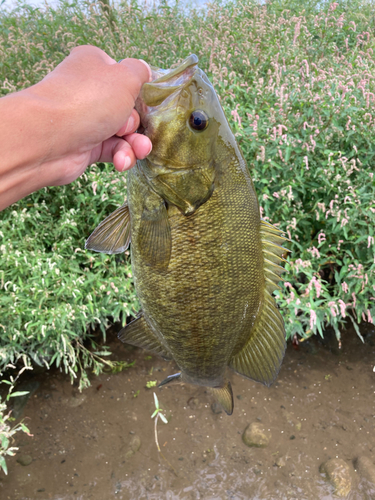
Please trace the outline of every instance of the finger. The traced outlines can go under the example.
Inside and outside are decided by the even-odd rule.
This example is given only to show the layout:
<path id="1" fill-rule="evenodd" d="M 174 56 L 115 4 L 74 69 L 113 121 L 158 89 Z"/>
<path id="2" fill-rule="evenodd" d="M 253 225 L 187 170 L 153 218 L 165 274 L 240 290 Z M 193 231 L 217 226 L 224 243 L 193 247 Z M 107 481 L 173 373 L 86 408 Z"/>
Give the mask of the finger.
<path id="1" fill-rule="evenodd" d="M 129 118 L 116 134 L 117 136 L 121 137 L 135 132 L 138 128 L 140 123 L 140 119 L 139 115 L 135 109 L 134 108 Z"/>
<path id="2" fill-rule="evenodd" d="M 149 82 L 151 77 L 151 68 L 142 60 L 128 58 L 123 60 L 115 66 L 118 73 L 119 85 L 126 88 L 127 92 L 132 96 L 134 103 L 143 84 Z"/>
<path id="3" fill-rule="evenodd" d="M 116 64 L 116 61 L 112 58 L 104 51 L 96 46 L 86 45 L 80 45 L 82 46 L 77 46 L 72 49 L 69 55 L 70 58 L 75 57 L 82 58 L 83 56 L 85 60 L 93 59 L 100 60 L 107 64 Z"/>
<path id="4" fill-rule="evenodd" d="M 132 149 L 137 159 L 144 159 L 151 152 L 152 148 L 152 144 L 149 138 L 141 134 L 134 133 L 136 134 L 131 134 L 126 136 L 125 139 Z"/>
<path id="5" fill-rule="evenodd" d="M 116 151 L 113 158 L 113 162 L 115 169 L 119 172 L 123 172 L 135 166 L 136 162 L 136 158 L 131 148 L 127 149 L 125 145 L 120 150 Z"/>
<path id="6" fill-rule="evenodd" d="M 142 59 L 126 58 L 128 59 L 123 59 L 119 61 L 119 64 L 132 68 L 134 68 L 134 63 L 139 64 L 137 63 L 141 63 L 143 64 L 147 71 L 148 77 L 149 78 L 145 80 L 145 84 L 147 82 L 151 82 L 152 80 L 152 72 L 151 68 L 147 62 Z"/>
<path id="7" fill-rule="evenodd" d="M 98 149 L 93 150 L 90 160 L 92 163 L 100 161 L 103 162 L 110 162 L 114 163 L 116 169 L 120 172 L 130 168 L 135 165 L 137 159 L 133 150 L 129 143 L 122 138 L 112 137 L 102 143 L 101 151 L 96 150 Z"/>

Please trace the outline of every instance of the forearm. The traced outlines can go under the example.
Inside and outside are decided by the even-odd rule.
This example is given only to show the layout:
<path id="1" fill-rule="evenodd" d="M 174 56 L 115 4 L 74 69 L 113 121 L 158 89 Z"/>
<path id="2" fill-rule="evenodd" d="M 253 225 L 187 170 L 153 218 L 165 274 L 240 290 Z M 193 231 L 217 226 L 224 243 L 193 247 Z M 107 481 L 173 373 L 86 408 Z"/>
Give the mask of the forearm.
<path id="1" fill-rule="evenodd" d="M 50 180 L 49 172 L 45 161 L 50 156 L 54 140 L 57 117 L 49 101 L 35 95 L 27 89 L 0 99 L 0 134 L 2 149 L 0 165 L 0 210 L 29 194 L 49 184 Z"/>
<path id="2" fill-rule="evenodd" d="M 147 137 L 135 133 L 139 125 L 139 116 L 133 106 L 143 84 L 151 79 L 151 70 L 146 62 L 133 59 L 125 59 L 119 64 L 100 49 L 90 46 L 81 46 L 72 50 L 71 54 L 41 81 L 27 89 L 0 99 L 0 139 L 1 149 L 0 172 L 0 210 L 43 187 L 60 185 L 72 182 L 84 172 L 87 166 L 98 161 L 113 162 L 116 170 L 120 172 L 133 166 L 137 159 L 144 159 L 151 150 L 152 145 Z"/>

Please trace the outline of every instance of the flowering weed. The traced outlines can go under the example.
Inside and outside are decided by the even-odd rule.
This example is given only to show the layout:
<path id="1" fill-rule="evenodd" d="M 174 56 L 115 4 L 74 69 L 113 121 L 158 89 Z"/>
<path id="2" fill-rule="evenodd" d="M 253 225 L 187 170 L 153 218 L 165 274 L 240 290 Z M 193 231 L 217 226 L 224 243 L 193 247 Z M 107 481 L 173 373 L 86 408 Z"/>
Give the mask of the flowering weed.
<path id="1" fill-rule="evenodd" d="M 375 103 L 374 30 L 375 8 L 369 1 L 332 2 L 275 0 L 262 5 L 249 1 L 214 3 L 204 12 L 186 11 L 163 2 L 149 10 L 133 0 L 114 8 L 107 3 L 61 2 L 57 8 L 36 9 L 22 4 L 13 11 L 0 13 L 0 91 L 3 95 L 37 82 L 68 54 L 73 45 L 89 43 L 101 47 L 117 60 L 125 56 L 144 58 L 152 64 L 167 67 L 177 64 L 192 51 L 199 56 L 201 66 L 213 81 L 252 173 L 261 206 L 262 216 L 284 230 L 292 241 L 284 287 L 276 296 L 286 322 L 288 336 L 322 334 L 326 325 L 333 325 L 339 338 L 339 324 L 349 319 L 355 326 L 362 321 L 374 322 L 375 314 L 375 250 L 374 107 Z M 138 308 L 127 255 L 112 257 L 84 252 L 84 240 L 103 218 L 123 202 L 127 187 L 110 166 L 93 166 L 81 179 L 69 186 L 42 190 L 12 206 L 1 214 L 0 281 L 0 368 L 20 360 L 26 365 L 34 362 L 48 366 L 55 362 L 74 377 L 79 370 L 89 366 L 99 371 L 103 364 L 83 347 L 93 327 L 100 323 L 104 336 L 109 316 L 123 321 Z"/>

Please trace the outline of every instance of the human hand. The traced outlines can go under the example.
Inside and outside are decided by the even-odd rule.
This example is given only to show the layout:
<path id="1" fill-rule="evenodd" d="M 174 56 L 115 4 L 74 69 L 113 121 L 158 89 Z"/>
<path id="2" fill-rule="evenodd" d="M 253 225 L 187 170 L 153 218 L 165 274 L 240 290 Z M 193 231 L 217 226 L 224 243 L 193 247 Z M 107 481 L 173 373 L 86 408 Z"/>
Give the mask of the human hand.
<path id="1" fill-rule="evenodd" d="M 139 125 L 139 115 L 134 109 L 135 101 L 143 84 L 151 79 L 151 70 L 145 62 L 134 59 L 125 59 L 118 64 L 102 50 L 92 46 L 82 46 L 73 49 L 70 55 L 40 82 L 31 87 L 8 95 L 0 99 L 0 143 L 2 154 L 0 166 L 0 210 L 38 189 L 48 186 L 66 184 L 78 178 L 89 164 L 99 161 L 113 162 L 118 172 L 134 166 L 136 159 L 142 159 L 150 153 L 152 145 L 148 138 L 135 132 Z"/>
<path id="2" fill-rule="evenodd" d="M 43 159 L 43 170 L 47 177 L 45 185 L 57 185 L 71 182 L 81 175 L 89 164 L 99 161 L 113 162 L 116 169 L 120 172 L 133 166 L 137 159 L 142 159 L 148 155 L 152 147 L 150 140 L 145 136 L 134 133 L 139 125 L 139 116 L 133 106 L 143 83 L 150 81 L 151 71 L 147 64 L 136 59 L 125 59 L 118 63 L 97 47 L 89 46 L 80 46 L 72 50 L 71 54 L 39 83 L 23 91 L 38 99 L 45 101 L 51 124 L 45 139 L 49 140 L 47 156 Z"/>

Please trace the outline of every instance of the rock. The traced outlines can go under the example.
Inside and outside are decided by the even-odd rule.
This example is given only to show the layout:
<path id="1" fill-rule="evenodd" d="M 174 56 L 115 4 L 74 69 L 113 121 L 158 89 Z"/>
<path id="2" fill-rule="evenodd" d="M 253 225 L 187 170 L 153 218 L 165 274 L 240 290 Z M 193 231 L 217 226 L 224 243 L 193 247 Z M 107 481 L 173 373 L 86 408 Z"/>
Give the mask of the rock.
<path id="1" fill-rule="evenodd" d="M 354 465 L 361 477 L 363 477 L 373 484 L 374 487 L 375 485 L 375 466 L 371 459 L 365 456 L 361 456 L 363 457 L 359 457 L 354 461 Z"/>
<path id="2" fill-rule="evenodd" d="M 133 435 L 129 443 L 129 447 L 135 452 L 136 452 L 140 449 L 141 445 L 141 440 L 139 436 L 137 435 Z"/>
<path id="3" fill-rule="evenodd" d="M 83 404 L 83 403 L 87 398 L 86 394 L 79 394 L 75 395 L 74 393 L 73 397 L 69 398 L 64 398 L 62 402 L 66 405 L 72 408 L 74 408 L 78 407 Z"/>
<path id="4" fill-rule="evenodd" d="M 223 410 L 221 406 L 218 402 L 213 402 L 211 405 L 212 412 L 215 414 L 219 414 L 223 412 Z"/>
<path id="5" fill-rule="evenodd" d="M 329 460 L 320 467 L 320 471 L 326 474 L 327 478 L 333 486 L 335 490 L 335 494 L 339 496 L 344 497 L 350 493 L 352 481 L 351 477 L 350 468 L 348 464 L 342 459 L 336 458 Z"/>
<path id="6" fill-rule="evenodd" d="M 271 433 L 266 429 L 264 425 L 258 422 L 253 422 L 247 426 L 244 432 L 242 437 L 244 444 L 250 447 L 255 447 L 264 448 L 268 446 L 271 437 Z"/>
<path id="7" fill-rule="evenodd" d="M 199 409 L 200 409 L 202 405 L 201 404 L 198 398 L 194 397 L 191 397 L 188 401 L 187 403 L 190 408 L 194 410 Z"/>
<path id="8" fill-rule="evenodd" d="M 29 455 L 20 455 L 17 459 L 17 461 L 20 465 L 24 466 L 28 466 L 32 461 L 33 460 L 31 456 Z"/>
<path id="9" fill-rule="evenodd" d="M 141 440 L 139 436 L 135 435 L 134 434 L 131 438 L 127 448 L 123 456 L 125 460 L 129 459 L 140 449 L 141 445 Z"/>
<path id="10" fill-rule="evenodd" d="M 275 465 L 280 468 L 285 466 L 286 464 L 286 462 L 285 457 L 280 457 L 275 461 Z"/>

